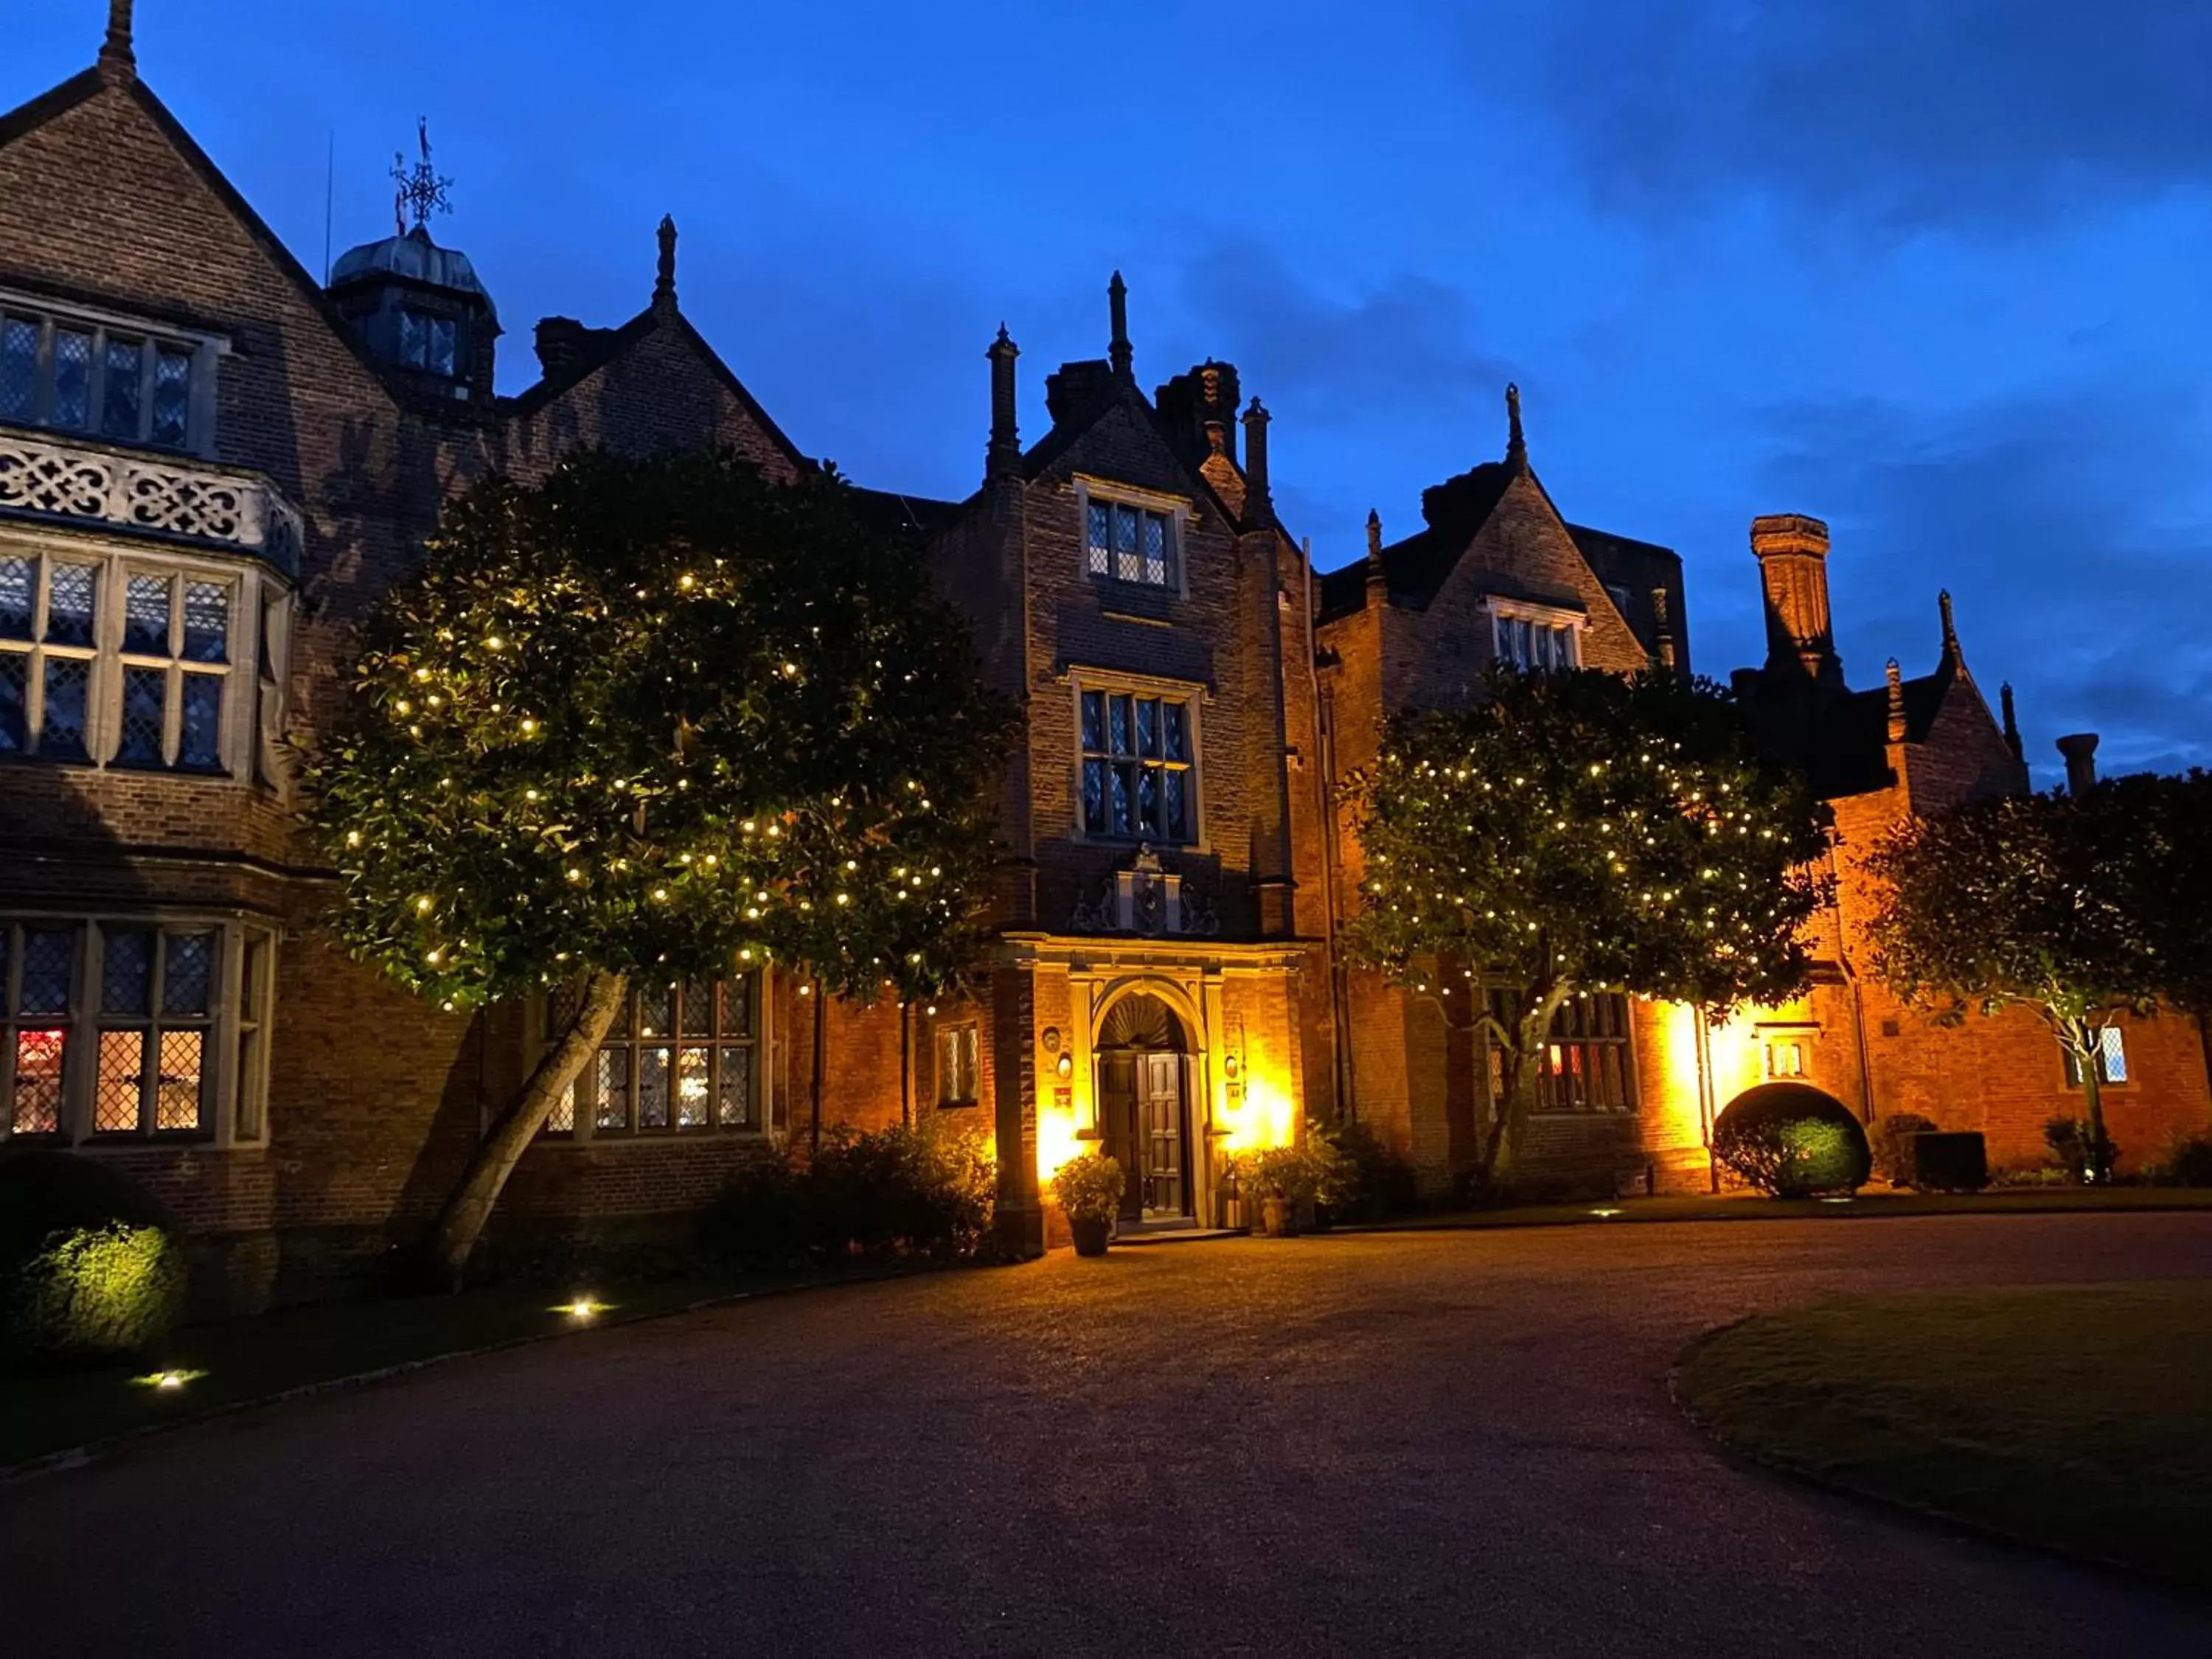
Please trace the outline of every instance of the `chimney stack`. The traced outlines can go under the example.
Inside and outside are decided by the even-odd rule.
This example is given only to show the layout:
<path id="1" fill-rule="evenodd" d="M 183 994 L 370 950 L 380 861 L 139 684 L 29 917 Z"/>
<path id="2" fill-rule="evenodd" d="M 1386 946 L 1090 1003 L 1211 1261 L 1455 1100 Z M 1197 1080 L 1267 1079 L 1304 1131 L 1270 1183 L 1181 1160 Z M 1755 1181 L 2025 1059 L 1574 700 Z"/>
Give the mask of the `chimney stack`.
<path id="1" fill-rule="evenodd" d="M 1670 672 L 1675 670 L 1677 664 L 1676 647 L 1672 629 L 1668 589 L 1662 585 L 1650 589 L 1654 620 L 1655 654 L 1658 666 Z"/>
<path id="2" fill-rule="evenodd" d="M 1826 565 L 1830 548 L 1829 526 L 1820 520 L 1798 514 L 1755 517 L 1751 528 L 1751 547 L 1761 568 L 1769 646 L 1768 669 L 1793 666 L 1817 685 L 1840 690 L 1844 684 L 1840 661 L 1834 652 Z"/>
<path id="3" fill-rule="evenodd" d="M 1887 707 L 1887 740 L 1892 745 L 1905 743 L 1908 732 L 1900 666 L 1896 658 L 1890 658 L 1886 665 Z"/>
<path id="4" fill-rule="evenodd" d="M 2058 737 L 2056 745 L 2066 762 L 2068 792 L 2077 797 L 2087 794 L 2098 781 L 2094 757 L 2099 743 L 2098 734 L 2092 732 L 2080 732 Z"/>
<path id="5" fill-rule="evenodd" d="M 1109 288 L 1111 337 L 1109 343 L 1109 361 L 1113 373 L 1117 378 L 1127 379 L 1132 375 L 1133 349 L 1127 336 L 1127 288 L 1120 271 L 1116 270 L 1112 275 Z"/>
<path id="6" fill-rule="evenodd" d="M 586 332 L 585 325 L 576 319 L 558 316 L 541 319 L 534 328 L 534 347 L 544 376 L 550 380 L 577 356 L 583 345 Z"/>
<path id="7" fill-rule="evenodd" d="M 991 396 L 991 428 L 987 456 L 986 477 L 1008 476 L 1019 466 L 1020 453 L 1017 422 L 1016 361 L 1020 352 L 1002 322 L 995 340 L 986 352 L 990 363 Z"/>
<path id="8" fill-rule="evenodd" d="M 1255 395 L 1242 419 L 1245 435 L 1245 508 L 1243 516 L 1248 526 L 1256 528 L 1273 526 L 1274 520 L 1268 472 L 1267 431 L 1270 416 Z"/>

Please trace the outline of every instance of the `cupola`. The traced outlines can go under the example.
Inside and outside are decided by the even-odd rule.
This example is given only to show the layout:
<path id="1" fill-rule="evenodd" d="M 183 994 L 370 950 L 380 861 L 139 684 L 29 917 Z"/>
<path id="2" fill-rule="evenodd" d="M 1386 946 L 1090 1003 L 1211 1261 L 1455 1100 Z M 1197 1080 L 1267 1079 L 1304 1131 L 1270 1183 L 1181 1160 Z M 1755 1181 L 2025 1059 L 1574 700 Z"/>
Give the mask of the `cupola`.
<path id="1" fill-rule="evenodd" d="M 328 295 L 374 360 L 431 397 L 488 404 L 493 396 L 494 343 L 501 331 L 494 303 L 465 252 L 434 243 L 427 227 L 433 214 L 447 209 L 450 180 L 434 173 L 426 127 L 417 128 L 422 159 L 410 169 L 395 155 L 395 230 L 393 235 L 352 248 L 339 258 L 331 271 Z"/>

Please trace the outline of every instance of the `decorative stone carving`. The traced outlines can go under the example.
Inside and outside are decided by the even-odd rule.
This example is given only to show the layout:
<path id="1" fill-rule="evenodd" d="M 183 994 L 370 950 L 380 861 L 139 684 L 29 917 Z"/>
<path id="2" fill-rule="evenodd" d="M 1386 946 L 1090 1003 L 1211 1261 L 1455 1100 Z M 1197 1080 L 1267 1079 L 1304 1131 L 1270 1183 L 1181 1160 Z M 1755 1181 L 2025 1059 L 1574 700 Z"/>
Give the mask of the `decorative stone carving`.
<path id="1" fill-rule="evenodd" d="M 1148 844 L 1140 844 L 1132 861 L 1106 880 L 1095 900 L 1079 896 L 1073 908 L 1069 927 L 1078 933 L 1125 933 L 1143 936 L 1183 935 L 1212 936 L 1220 930 L 1212 902 L 1186 892 L 1181 874 L 1169 871 Z"/>
<path id="2" fill-rule="evenodd" d="M 227 546 L 252 553 L 290 574 L 296 574 L 303 525 L 300 512 L 258 475 L 11 431 L 0 431 L 0 512 L 27 513 L 61 518 L 93 520 L 127 532 L 147 532 Z"/>

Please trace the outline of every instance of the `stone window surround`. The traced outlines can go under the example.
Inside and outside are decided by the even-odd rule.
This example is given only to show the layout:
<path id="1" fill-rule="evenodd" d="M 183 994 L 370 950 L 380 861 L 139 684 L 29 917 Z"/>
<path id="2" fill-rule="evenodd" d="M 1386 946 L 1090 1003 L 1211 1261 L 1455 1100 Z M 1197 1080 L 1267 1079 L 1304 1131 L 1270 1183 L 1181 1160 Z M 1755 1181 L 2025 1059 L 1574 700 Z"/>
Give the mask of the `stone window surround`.
<path id="1" fill-rule="evenodd" d="M 58 1133 L 14 1136 L 14 1029 L 40 1020 L 9 1015 L 15 1003 L 12 986 L 0 991 L 0 1027 L 8 1036 L 0 1053 L 0 1146 L 17 1137 L 32 1145 L 65 1146 L 82 1152 L 183 1145 L 218 1149 L 258 1149 L 265 1145 L 278 931 L 273 923 L 243 913 L 162 908 L 150 913 L 59 912 L 21 908 L 0 915 L 0 929 L 67 929 L 76 934 L 68 1014 L 52 1018 L 70 1031 L 64 1058 L 61 1128 Z M 94 1133 L 92 1127 L 101 1013 L 103 929 L 212 931 L 217 934 L 206 1066 L 213 1075 L 204 1097 L 207 1121 L 195 1130 Z M 10 944 L 8 972 L 20 974 L 21 951 Z M 257 947 L 248 982 L 248 944 Z"/>
<path id="2" fill-rule="evenodd" d="M 1077 843 L 1130 848 L 1146 838 L 1139 836 L 1092 835 L 1085 829 L 1083 815 L 1082 698 L 1085 691 L 1174 698 L 1183 702 L 1188 714 L 1190 760 L 1187 773 L 1191 836 L 1185 842 L 1159 842 L 1179 852 L 1203 855 L 1212 853 L 1206 815 L 1206 757 L 1203 708 L 1212 698 L 1211 687 L 1201 682 L 1155 676 L 1073 662 L 1063 675 L 1069 686 L 1072 724 L 1069 838 Z"/>
<path id="3" fill-rule="evenodd" d="M 980 1057 L 980 1019 L 973 1014 L 941 1019 L 933 1024 L 933 1063 L 935 1084 L 935 1104 L 940 1110 L 975 1107 L 981 1099 Z M 949 1069 L 946 1063 L 948 1053 L 955 1055 L 955 1066 Z"/>
<path id="4" fill-rule="evenodd" d="M 42 760 L 36 754 L 8 757 L 4 763 L 52 765 L 272 786 L 280 775 L 275 749 L 283 732 L 295 596 L 289 586 L 259 560 L 178 551 L 108 538 L 88 538 L 0 526 L 0 556 L 27 557 L 33 562 L 33 635 L 46 585 L 44 566 L 49 561 L 95 565 L 94 643 L 91 647 L 50 647 L 36 641 L 0 640 L 0 651 L 29 652 L 29 678 L 39 679 L 38 662 L 49 649 L 90 661 L 86 746 L 89 758 Z M 131 575 L 155 575 L 220 582 L 230 590 L 226 662 L 196 666 L 227 678 L 218 750 L 220 766 L 204 769 L 118 762 L 125 661 L 124 641 L 128 580 Z"/>
<path id="5" fill-rule="evenodd" d="M 1149 490 L 1086 474 L 1077 474 L 1071 479 L 1076 499 L 1075 519 L 1080 572 L 1085 580 L 1101 585 L 1108 592 L 1157 592 L 1179 599 L 1188 599 L 1188 529 L 1194 506 L 1189 498 Z M 1087 563 L 1089 507 L 1093 497 L 1103 502 L 1159 513 L 1170 518 L 1170 581 L 1158 586 L 1120 579 L 1111 573 L 1090 573 Z"/>
<path id="6" fill-rule="evenodd" d="M 48 349 L 54 325 L 87 330 L 95 335 L 88 422 L 83 428 L 60 427 L 33 420 L 25 429 L 94 438 L 166 453 L 190 455 L 210 461 L 216 459 L 216 364 L 234 349 L 228 335 L 136 315 L 122 309 L 55 298 L 13 288 L 0 287 L 0 314 L 40 321 L 42 352 Z M 189 352 L 192 357 L 185 442 L 182 446 L 157 445 L 148 439 L 121 439 L 103 434 L 98 376 L 104 372 L 104 337 L 111 332 Z"/>
<path id="7" fill-rule="evenodd" d="M 645 1148 L 716 1140 L 765 1139 L 773 1133 L 773 1093 L 771 1073 L 776 1040 L 772 969 L 743 966 L 725 978 L 752 980 L 752 1035 L 748 1038 L 720 1037 L 695 1043 L 685 1033 L 664 1046 L 751 1048 L 751 1123 L 728 1126 L 714 1121 L 678 1128 L 672 1101 L 668 1127 L 638 1127 L 635 1099 L 630 1102 L 630 1127 L 605 1130 L 597 1128 L 594 1112 L 586 1109 L 586 1075 L 580 1073 L 568 1099 L 558 1103 L 532 1142 L 533 1148 L 558 1148 L 634 1146 Z M 523 1055 L 526 1067 L 534 1065 L 550 1041 L 548 996 L 541 993 L 527 999 L 523 1024 Z M 635 982 L 626 993 L 623 1011 L 602 1048 L 639 1048 L 642 1040 L 623 1035 L 618 1028 L 635 1006 Z M 586 1064 L 586 1073 L 597 1063 L 597 1049 Z M 479 1128 L 489 1127 L 488 1115 Z"/>
<path id="8" fill-rule="evenodd" d="M 1566 631 L 1572 657 L 1571 668 L 1581 668 L 1585 659 L 1581 637 L 1589 625 L 1587 613 L 1562 607 L 1492 595 L 1484 598 L 1481 607 L 1489 613 L 1492 623 L 1491 643 L 1492 660 L 1503 664 L 1512 660 L 1499 647 L 1498 634 L 1501 624 L 1510 622 L 1527 622 L 1535 626 Z"/>

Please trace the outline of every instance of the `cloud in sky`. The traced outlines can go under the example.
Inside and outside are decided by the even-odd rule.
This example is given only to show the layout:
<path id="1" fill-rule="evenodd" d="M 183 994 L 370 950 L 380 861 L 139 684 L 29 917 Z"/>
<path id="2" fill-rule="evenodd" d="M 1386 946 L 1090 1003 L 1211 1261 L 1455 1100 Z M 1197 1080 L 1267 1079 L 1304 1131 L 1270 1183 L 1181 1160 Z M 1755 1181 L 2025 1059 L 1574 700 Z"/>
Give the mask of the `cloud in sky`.
<path id="1" fill-rule="evenodd" d="M 2212 56 L 2212 8 L 2200 0 L 2132 0 L 2093 8 L 2058 0 L 1554 0 L 1503 48 L 1509 58 L 1526 53 L 1536 92 L 1579 155 L 1592 191 L 1606 205 L 1660 216 L 1747 188 L 1770 192 L 1809 211 L 1910 229 L 1939 222 L 2016 228 L 2112 191 L 2154 193 L 2172 185 L 2200 186 L 2212 169 L 2212 101 L 2204 82 Z"/>

